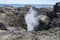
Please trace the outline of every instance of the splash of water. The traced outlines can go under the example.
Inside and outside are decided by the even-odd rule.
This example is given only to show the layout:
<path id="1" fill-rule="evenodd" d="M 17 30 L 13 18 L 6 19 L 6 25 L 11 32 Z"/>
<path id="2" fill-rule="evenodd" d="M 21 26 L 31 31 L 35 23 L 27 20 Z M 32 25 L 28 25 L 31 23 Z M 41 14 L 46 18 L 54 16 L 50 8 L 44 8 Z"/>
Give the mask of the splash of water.
<path id="1" fill-rule="evenodd" d="M 37 12 L 34 10 L 33 10 L 32 6 L 29 10 L 30 11 L 26 14 L 25 19 L 25 21 L 27 25 L 27 31 L 33 31 L 36 26 L 37 28 L 39 24 L 38 20 L 39 22 L 39 20 L 37 16 Z"/>

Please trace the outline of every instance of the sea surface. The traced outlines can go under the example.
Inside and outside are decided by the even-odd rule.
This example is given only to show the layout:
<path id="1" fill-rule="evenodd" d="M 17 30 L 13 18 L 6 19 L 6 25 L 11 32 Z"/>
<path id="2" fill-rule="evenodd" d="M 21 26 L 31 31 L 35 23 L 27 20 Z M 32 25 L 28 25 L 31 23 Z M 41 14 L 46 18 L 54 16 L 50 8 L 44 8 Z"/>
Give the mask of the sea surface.
<path id="1" fill-rule="evenodd" d="M 0 4 L 0 7 L 3 7 L 1 6 L 7 5 L 15 7 L 22 7 L 26 5 L 30 5 L 38 8 L 46 7 L 50 7 L 53 8 L 53 5 L 47 4 Z"/>

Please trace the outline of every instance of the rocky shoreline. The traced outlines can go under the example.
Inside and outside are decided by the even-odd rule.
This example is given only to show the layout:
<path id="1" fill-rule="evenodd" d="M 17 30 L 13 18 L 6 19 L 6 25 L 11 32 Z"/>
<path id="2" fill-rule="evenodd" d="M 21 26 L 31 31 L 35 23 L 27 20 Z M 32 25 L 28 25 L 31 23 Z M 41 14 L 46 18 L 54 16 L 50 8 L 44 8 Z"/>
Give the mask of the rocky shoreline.
<path id="1" fill-rule="evenodd" d="M 47 27 L 45 28 L 49 30 L 46 30 L 45 31 L 44 27 L 41 28 L 44 30 L 41 30 L 37 32 L 36 31 L 28 32 L 26 28 L 26 24 L 24 18 L 24 16 L 28 11 L 31 6 L 29 5 L 23 6 L 25 7 L 20 7 L 16 8 L 11 6 L 4 6 L 0 7 L 0 40 L 60 40 L 60 2 L 56 3 L 53 7 L 54 8 L 48 8 L 50 7 L 46 8 L 39 8 L 33 7 L 33 9 L 37 11 L 39 16 L 39 14 L 46 15 L 50 18 L 50 21 L 51 19 L 49 26 L 50 24 L 50 28 L 48 29 Z M 42 26 L 44 25 L 40 25 Z M 9 29 L 9 30 L 8 31 L 8 29 Z"/>

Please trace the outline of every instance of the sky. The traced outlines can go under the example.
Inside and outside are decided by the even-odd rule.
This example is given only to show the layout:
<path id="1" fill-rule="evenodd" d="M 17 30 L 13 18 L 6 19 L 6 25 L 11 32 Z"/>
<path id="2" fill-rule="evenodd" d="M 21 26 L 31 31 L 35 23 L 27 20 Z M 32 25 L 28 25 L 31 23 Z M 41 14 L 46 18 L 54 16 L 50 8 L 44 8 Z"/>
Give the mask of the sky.
<path id="1" fill-rule="evenodd" d="M 60 2 L 60 0 L 0 0 L 0 4 L 52 4 L 52 5 L 56 3 L 56 2 Z"/>

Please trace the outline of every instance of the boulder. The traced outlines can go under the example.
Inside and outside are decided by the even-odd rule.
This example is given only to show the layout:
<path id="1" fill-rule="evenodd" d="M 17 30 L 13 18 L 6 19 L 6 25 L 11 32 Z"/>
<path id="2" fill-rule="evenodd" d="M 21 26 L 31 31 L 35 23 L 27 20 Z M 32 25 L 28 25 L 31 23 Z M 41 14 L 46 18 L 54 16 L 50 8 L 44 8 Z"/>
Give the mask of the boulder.
<path id="1" fill-rule="evenodd" d="M 53 7 L 53 11 L 56 12 L 60 12 L 60 2 L 57 2 Z"/>
<path id="2" fill-rule="evenodd" d="M 47 12 L 47 14 L 46 14 L 50 19 L 51 20 L 55 19 L 53 18 L 58 18 L 57 14 L 53 11 L 49 11 L 51 12 Z"/>
<path id="3" fill-rule="evenodd" d="M 46 15 L 47 12 L 49 12 L 53 11 L 53 8 L 52 8 L 46 7 L 48 8 L 40 8 L 39 10 L 40 12 L 38 13 L 45 15 Z"/>

